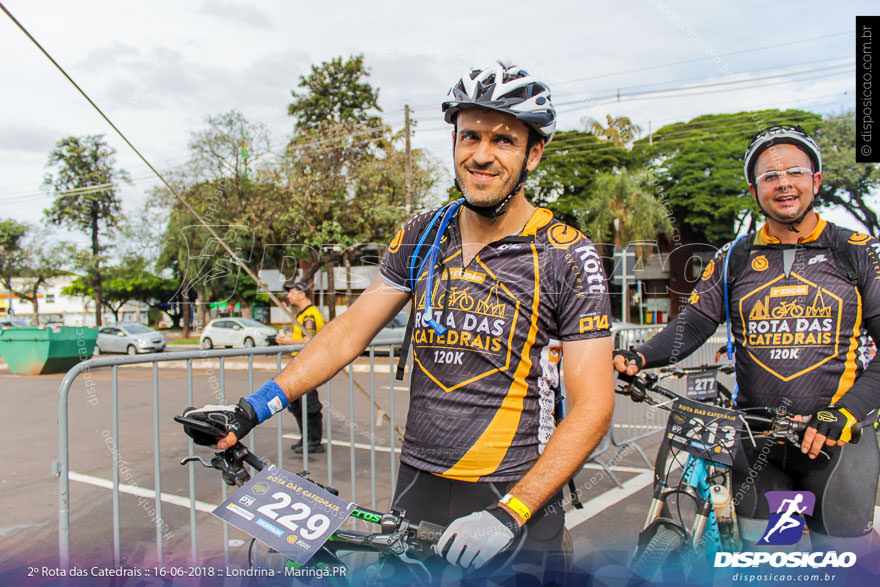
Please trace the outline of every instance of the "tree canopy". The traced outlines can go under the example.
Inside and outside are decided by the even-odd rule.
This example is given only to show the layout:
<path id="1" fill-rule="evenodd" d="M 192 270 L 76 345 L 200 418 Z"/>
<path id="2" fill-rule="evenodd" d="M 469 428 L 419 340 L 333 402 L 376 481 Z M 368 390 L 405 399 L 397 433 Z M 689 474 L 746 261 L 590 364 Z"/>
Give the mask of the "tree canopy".
<path id="1" fill-rule="evenodd" d="M 282 152 L 272 150 L 265 127 L 249 122 L 237 111 L 208 118 L 204 129 L 192 134 L 190 162 L 174 172 L 176 189 L 228 242 L 254 273 L 261 269 L 280 269 L 286 278 L 292 278 L 303 264 L 308 279 L 328 264 L 351 258 L 357 246 L 388 241 L 406 215 L 406 159 L 401 132 L 396 134 L 376 116 L 378 91 L 369 85 L 362 55 L 344 61 L 340 58 L 312 67 L 312 74 L 300 77 L 300 90 L 287 111 L 297 119 L 294 131 Z M 159 190 L 156 199 L 170 210 L 159 267 L 169 268 L 180 279 L 183 296 L 195 290 L 202 301 L 231 300 L 250 301 L 256 296 L 256 284 L 245 278 L 217 242 L 167 190 Z M 417 202 L 426 196 L 436 180 L 436 163 L 420 150 L 413 150 L 410 186 Z M 247 147 L 247 166 L 243 155 L 242 136 Z"/>
<path id="2" fill-rule="evenodd" d="M 356 55 L 344 61 L 340 56 L 317 65 L 312 65 L 310 74 L 300 76 L 298 87 L 301 91 L 291 90 L 293 100 L 288 106 L 288 114 L 296 118 L 296 131 L 311 131 L 344 123 L 352 123 L 359 125 L 373 126 L 381 120 L 370 112 L 381 111 L 378 102 L 378 91 L 366 79 L 369 75 L 369 69 L 364 65 L 364 55 Z"/>
<path id="3" fill-rule="evenodd" d="M 90 238 L 90 260 L 85 264 L 96 302 L 96 325 L 101 326 L 101 308 L 102 282 L 101 269 L 103 248 L 101 244 L 101 237 L 112 231 L 122 220 L 121 204 L 116 192 L 115 181 L 129 179 L 125 171 L 115 169 L 115 150 L 105 142 L 102 135 L 88 135 L 81 137 L 69 136 L 60 140 L 49 156 L 47 165 L 55 171 L 44 176 L 44 185 L 53 189 L 56 195 L 54 202 L 44 213 L 52 223 L 71 227 L 86 232 Z"/>
<path id="4" fill-rule="evenodd" d="M 671 207 L 685 242 L 699 242 L 718 246 L 731 239 L 745 222 L 753 223 L 759 211 L 748 191 L 748 187 L 742 171 L 743 156 L 751 136 L 762 129 L 775 124 L 799 124 L 812 134 L 821 124 L 821 117 L 814 113 L 798 110 L 764 110 L 731 114 L 702 115 L 690 121 L 665 125 L 650 137 L 635 141 L 634 155 L 650 167 L 654 176 L 657 195 Z"/>
<path id="5" fill-rule="evenodd" d="M 102 304 L 113 313 L 117 323 L 119 319 L 119 310 L 129 301 L 140 301 L 154 308 L 167 311 L 167 306 L 162 303 L 171 299 L 178 287 L 177 280 L 158 277 L 149 270 L 150 262 L 139 256 L 132 256 L 124 259 L 117 265 L 105 268 Z M 65 295 L 77 295 L 85 297 L 94 297 L 94 291 L 88 280 L 80 276 L 61 291 Z"/>
<path id="6" fill-rule="evenodd" d="M 609 141 L 603 141 L 590 133 L 578 131 L 561 131 L 556 133 L 551 143 L 546 146 L 542 160 L 538 167 L 531 175 L 526 184 L 526 192 L 530 194 L 533 204 L 550 208 L 559 219 L 575 225 L 578 221 L 577 213 L 590 198 L 595 187 L 595 179 L 601 173 L 626 168 L 632 159 L 631 152 Z"/>
<path id="7" fill-rule="evenodd" d="M 850 112 L 842 115 L 830 117 L 822 121 L 818 129 L 816 138 L 821 151 L 823 162 L 823 181 L 817 200 L 819 206 L 837 205 L 845 210 L 867 229 L 868 233 L 874 235 L 880 234 L 880 220 L 878 216 L 876 200 L 870 193 L 880 184 L 880 165 L 869 163 L 856 163 L 855 158 L 855 139 L 856 135 L 854 113 Z"/>
<path id="8" fill-rule="evenodd" d="M 47 232 L 12 220 L 0 220 L 0 283 L 8 290 L 32 304 L 37 323 L 39 323 L 39 302 L 40 292 L 50 278 L 63 274 L 70 252 L 70 244 L 56 242 Z"/>
<path id="9" fill-rule="evenodd" d="M 604 126 L 600 121 L 590 118 L 586 119 L 586 130 L 601 139 L 610 141 L 616 145 L 622 147 L 627 145 L 636 139 L 641 132 L 641 128 L 632 122 L 630 118 L 625 116 L 613 117 L 609 114 L 606 114 L 606 123 Z"/>
<path id="10" fill-rule="evenodd" d="M 27 225 L 11 219 L 9 220 L 0 220 L 0 279 L 5 284 L 11 283 L 11 278 L 18 276 L 25 267 L 25 261 L 26 253 L 24 247 L 24 238 L 28 231 Z"/>
<path id="11" fill-rule="evenodd" d="M 614 173 L 605 172 L 597 176 L 594 189 L 579 212 L 579 224 L 594 242 L 606 243 L 610 237 L 615 247 L 622 247 L 638 241 L 653 241 L 659 233 L 671 231 L 672 227 L 665 206 L 654 195 L 648 174 L 643 171 L 620 170 Z M 641 249 L 636 253 L 641 257 L 642 253 Z"/>

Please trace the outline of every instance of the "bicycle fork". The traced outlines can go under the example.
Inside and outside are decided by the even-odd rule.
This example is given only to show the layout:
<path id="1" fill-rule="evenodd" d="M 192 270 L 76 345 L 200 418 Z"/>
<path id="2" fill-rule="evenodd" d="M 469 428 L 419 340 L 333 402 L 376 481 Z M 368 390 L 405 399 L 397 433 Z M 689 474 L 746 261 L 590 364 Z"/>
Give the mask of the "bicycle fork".
<path id="1" fill-rule="evenodd" d="M 674 524 L 686 532 L 691 545 L 695 551 L 704 550 L 713 555 L 724 548 L 722 534 L 719 530 L 717 511 L 725 525 L 724 535 L 728 534 L 728 511 L 732 511 L 732 504 L 724 504 L 719 500 L 713 500 L 714 493 L 721 493 L 720 489 L 713 492 L 714 486 L 710 486 L 708 480 L 710 474 L 706 461 L 690 456 L 686 462 L 680 483 L 674 488 L 666 487 L 662 477 L 655 474 L 655 492 L 646 518 L 645 529 L 649 528 L 661 519 L 664 507 L 671 495 L 677 494 L 680 500 L 682 494 L 692 499 L 696 507 L 695 515 L 689 531 L 678 524 Z M 734 518 L 732 529 L 735 534 L 736 527 Z M 717 485 L 727 490 L 729 496 L 729 487 Z"/>

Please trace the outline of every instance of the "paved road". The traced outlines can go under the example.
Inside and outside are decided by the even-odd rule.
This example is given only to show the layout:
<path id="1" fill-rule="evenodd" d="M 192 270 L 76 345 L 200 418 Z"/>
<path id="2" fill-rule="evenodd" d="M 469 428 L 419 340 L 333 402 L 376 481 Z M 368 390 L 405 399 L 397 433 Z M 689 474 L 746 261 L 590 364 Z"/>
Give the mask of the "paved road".
<path id="1" fill-rule="evenodd" d="M 118 415 L 120 472 L 120 550 L 124 565 L 151 567 L 160 556 L 155 547 L 157 534 L 163 535 L 161 560 L 166 564 L 186 564 L 190 559 L 190 514 L 188 473 L 176 463 L 187 453 L 187 439 L 171 418 L 187 405 L 188 373 L 178 365 L 164 364 L 156 370 L 143 366 L 119 367 Z M 59 457 L 57 406 L 62 375 L 18 376 L 0 368 L 0 380 L 6 417 L 0 435 L 6 453 L 0 491 L 3 512 L 0 524 L 0 573 L 17 565 L 56 567 L 58 552 L 58 485 L 50 465 Z M 357 360 L 353 374 L 341 374 L 332 382 L 330 392 L 322 388 L 325 411 L 333 441 L 327 454 L 313 455 L 307 467 L 315 479 L 332 483 L 344 495 L 366 506 L 387 507 L 395 461 L 391 457 L 391 444 L 398 445 L 406 414 L 407 389 L 392 384 L 387 358 L 378 358 L 372 381 L 375 401 L 384 411 L 370 410 L 370 363 L 364 358 Z M 112 463 L 113 398 L 111 370 L 101 368 L 78 377 L 69 393 L 70 451 L 71 561 L 113 566 Z M 606 462 L 614 460 L 613 472 L 620 486 L 598 465 L 588 464 L 576 479 L 586 508 L 566 513 L 577 558 L 583 566 L 604 567 L 612 574 L 632 548 L 650 498 L 650 470 L 634 450 L 616 456 L 613 446 L 599 457 Z M 224 498 L 215 474 L 202 469 L 195 472 L 198 555 L 202 562 L 221 563 L 225 546 L 232 565 L 246 561 L 245 537 L 233 528 L 225 537 L 222 525 L 206 512 Z M 275 360 L 257 358 L 252 382 L 243 359 L 227 360 L 222 372 L 215 361 L 195 362 L 192 377 L 194 405 L 237 398 L 275 373 Z M 302 457 L 293 454 L 288 445 L 299 436 L 292 418 L 287 414 L 260 428 L 250 443 L 254 451 L 296 472 L 306 468 Z M 157 506 L 155 492 L 155 469 L 161 470 L 161 503 Z M 649 456 L 654 455 L 655 439 L 641 442 Z M 160 509 L 164 525 L 157 528 L 156 509 Z M 154 426 L 159 428 L 159 442 L 154 440 Z M 349 378 L 356 382 L 349 393 Z"/>

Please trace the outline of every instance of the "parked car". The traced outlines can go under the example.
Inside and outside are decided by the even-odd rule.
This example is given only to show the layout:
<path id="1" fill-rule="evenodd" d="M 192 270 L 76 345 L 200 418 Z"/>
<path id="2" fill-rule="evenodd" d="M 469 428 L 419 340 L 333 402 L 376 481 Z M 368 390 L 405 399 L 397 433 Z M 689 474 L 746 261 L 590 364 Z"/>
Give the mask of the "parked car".
<path id="1" fill-rule="evenodd" d="M 387 344 L 391 343 L 400 345 L 403 341 L 409 316 L 409 312 L 400 312 L 383 328 L 376 335 L 371 342 L 372 345 Z"/>
<path id="2" fill-rule="evenodd" d="M 101 327 L 98 332 L 96 343 L 96 351 L 100 353 L 109 353 L 116 352 L 134 355 L 138 353 L 161 352 L 165 349 L 166 341 L 164 335 L 144 325 L 136 323 L 129 324 L 119 324 Z"/>
<path id="3" fill-rule="evenodd" d="M 9 328 L 26 327 L 30 327 L 30 324 L 24 320 L 12 318 L 0 318 L 0 330 L 4 330 Z"/>
<path id="4" fill-rule="evenodd" d="M 215 319 L 209 323 L 200 336 L 200 344 L 203 349 L 210 349 L 216 347 L 244 347 L 251 348 L 257 346 L 267 346 L 274 345 L 277 332 L 274 328 L 249 318 L 234 317 Z"/>

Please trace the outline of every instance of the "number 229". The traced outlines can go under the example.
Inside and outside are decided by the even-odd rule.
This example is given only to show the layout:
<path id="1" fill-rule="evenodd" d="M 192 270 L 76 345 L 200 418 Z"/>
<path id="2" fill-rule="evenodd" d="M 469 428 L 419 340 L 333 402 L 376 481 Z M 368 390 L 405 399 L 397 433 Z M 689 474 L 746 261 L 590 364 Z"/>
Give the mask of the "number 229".
<path id="1" fill-rule="evenodd" d="M 256 509 L 261 514 L 283 526 L 293 532 L 299 531 L 300 536 L 306 540 L 314 540 L 320 537 L 330 525 L 330 521 L 328 517 L 322 514 L 311 515 L 311 509 L 306 504 L 300 503 L 291 504 L 292 500 L 291 496 L 283 492 L 276 492 L 271 496 L 277 501 L 263 505 Z M 279 511 L 289 506 L 295 513 L 279 516 Z M 305 529 L 300 529 L 298 522 L 305 520 Z"/>

